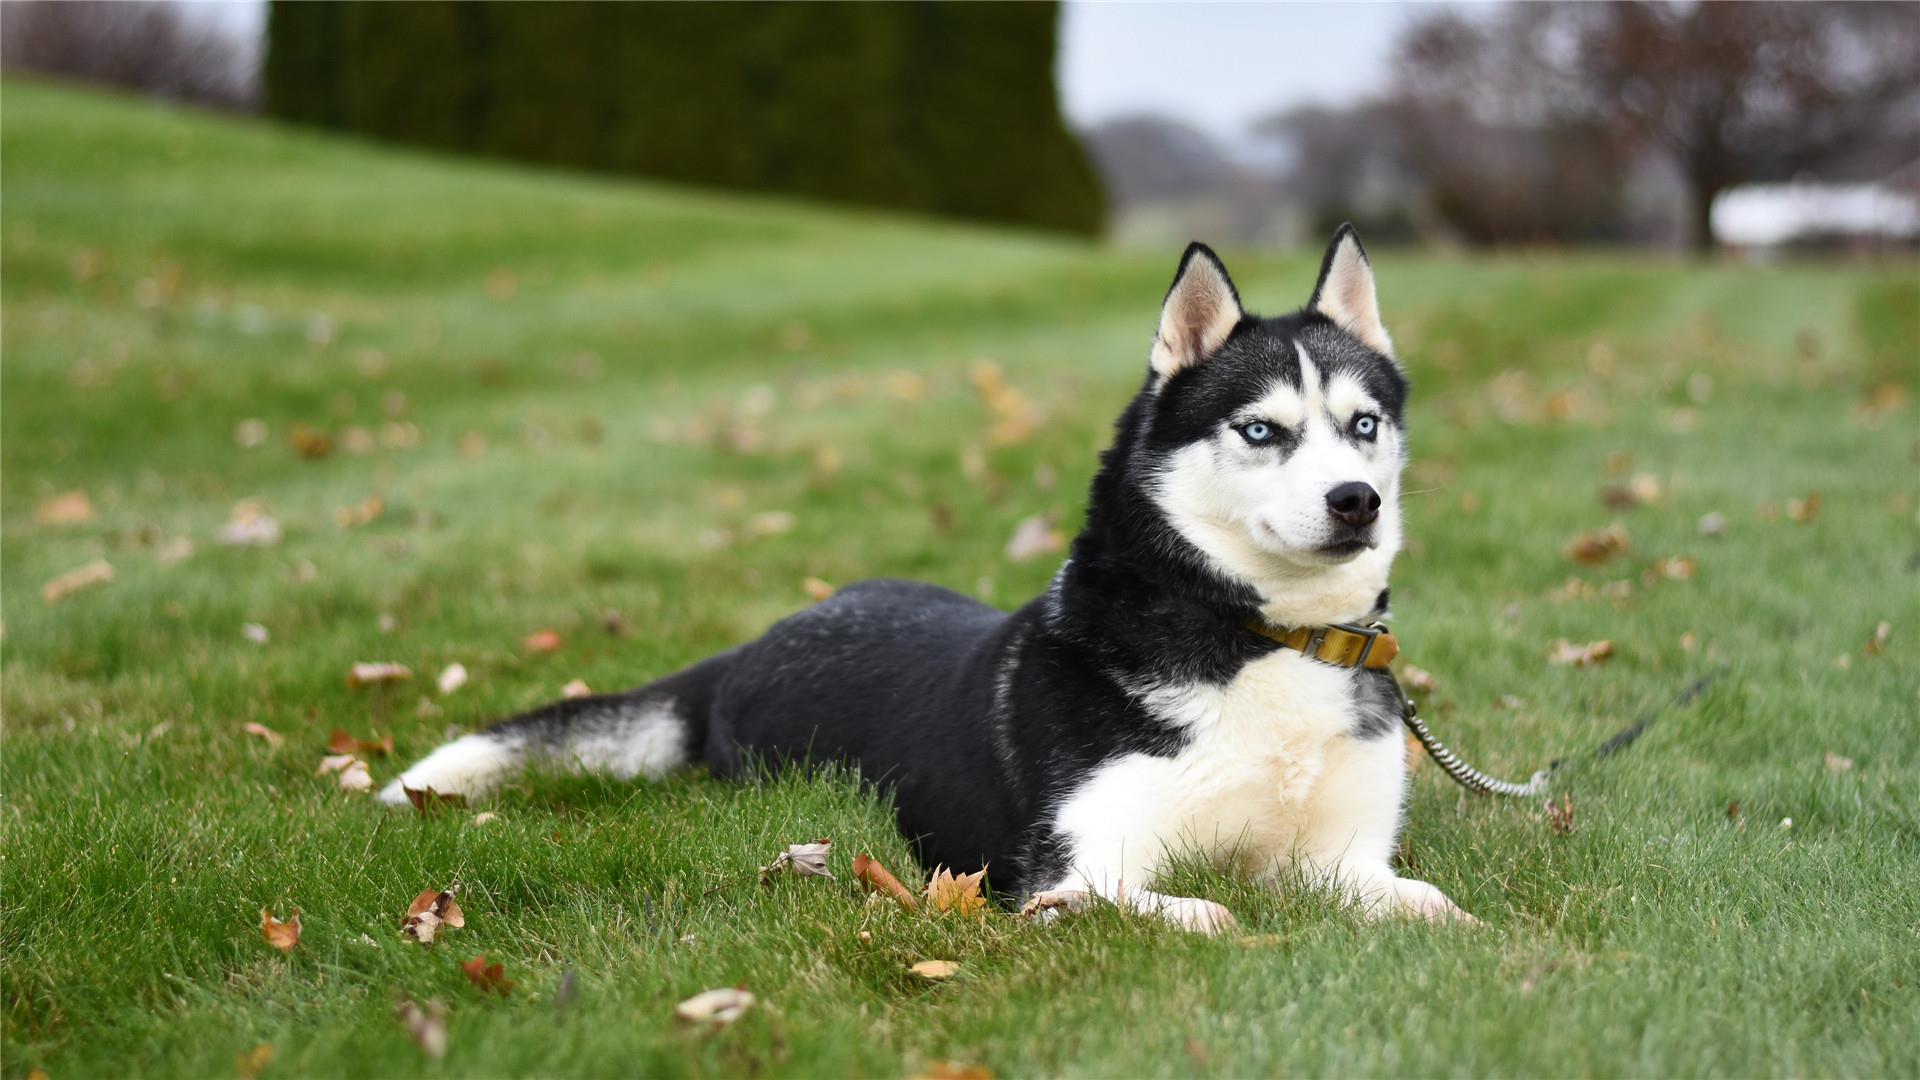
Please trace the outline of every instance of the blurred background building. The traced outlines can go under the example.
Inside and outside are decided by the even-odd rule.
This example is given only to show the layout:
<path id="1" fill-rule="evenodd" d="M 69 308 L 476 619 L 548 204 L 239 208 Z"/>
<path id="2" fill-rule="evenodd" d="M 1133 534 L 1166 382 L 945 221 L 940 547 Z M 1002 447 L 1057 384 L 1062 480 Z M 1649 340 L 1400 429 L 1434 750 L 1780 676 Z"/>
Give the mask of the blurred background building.
<path id="1" fill-rule="evenodd" d="M 1355 220 L 1371 242 L 1469 246 L 1610 245 L 1763 253 L 1802 247 L 1867 252 L 1920 244 L 1920 5 L 1904 3 L 1258 4 L 592 4 L 428 0 L 406 4 L 13 0 L 0 6 L 0 64 L 224 109 L 259 110 L 289 121 L 433 148 L 1085 234 L 1125 244 L 1176 245 L 1195 235 L 1232 245 L 1282 248 L 1319 240 L 1340 220 Z"/>

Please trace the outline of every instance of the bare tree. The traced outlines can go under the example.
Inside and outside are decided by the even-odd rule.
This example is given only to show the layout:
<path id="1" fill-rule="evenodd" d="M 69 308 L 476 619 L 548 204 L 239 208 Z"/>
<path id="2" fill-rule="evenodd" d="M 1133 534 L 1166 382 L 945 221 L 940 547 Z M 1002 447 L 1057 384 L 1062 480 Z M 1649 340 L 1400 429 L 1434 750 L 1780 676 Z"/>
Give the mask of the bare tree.
<path id="1" fill-rule="evenodd" d="M 148 93 L 161 97 L 232 109 L 251 109 L 255 103 L 257 82 L 253 51 L 204 19 L 191 17 L 178 3 L 117 0 L 8 0 L 0 5 L 0 64 L 9 70 L 26 70 Z"/>
<path id="2" fill-rule="evenodd" d="M 1920 10 L 1906 3 L 1616 3 L 1579 11 L 1577 66 L 1591 108 L 1608 114 L 1671 155 L 1686 177 L 1696 247 L 1711 247 L 1710 212 L 1717 194 L 1738 183 L 1784 179 L 1805 171 L 1833 173 L 1871 163 L 1888 170 L 1920 156 Z"/>

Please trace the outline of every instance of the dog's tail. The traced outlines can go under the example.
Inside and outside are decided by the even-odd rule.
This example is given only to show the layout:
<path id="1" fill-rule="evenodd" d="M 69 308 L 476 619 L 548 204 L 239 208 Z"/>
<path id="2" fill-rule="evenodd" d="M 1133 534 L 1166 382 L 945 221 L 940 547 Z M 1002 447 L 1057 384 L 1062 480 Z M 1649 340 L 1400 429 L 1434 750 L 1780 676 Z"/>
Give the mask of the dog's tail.
<path id="1" fill-rule="evenodd" d="M 582 772 L 604 773 L 624 780 L 642 776 L 652 780 L 702 757 L 716 691 L 735 655 L 731 649 L 646 686 L 631 691 L 555 702 L 439 747 L 378 793 L 381 802 L 407 804 L 407 790 L 468 797 L 484 794 L 532 761 L 543 760 Z"/>

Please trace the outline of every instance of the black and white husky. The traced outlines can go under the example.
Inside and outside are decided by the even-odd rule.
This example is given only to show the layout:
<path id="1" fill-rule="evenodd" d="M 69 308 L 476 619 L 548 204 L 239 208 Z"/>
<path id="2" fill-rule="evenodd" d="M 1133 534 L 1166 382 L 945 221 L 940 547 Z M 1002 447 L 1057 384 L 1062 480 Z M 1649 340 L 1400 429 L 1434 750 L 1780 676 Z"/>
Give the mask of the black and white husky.
<path id="1" fill-rule="evenodd" d="M 1010 615 L 933 585 L 884 580 L 861 583 L 775 625 L 764 636 L 631 692 L 555 703 L 437 749 L 382 792 L 383 800 L 405 802 L 404 788 L 478 795 L 533 757 L 631 779 L 703 761 L 716 777 L 735 777 L 758 762 L 843 761 L 892 794 L 900 825 L 929 866 L 987 867 L 1001 894 L 1096 897 L 1210 932 L 1233 921 L 1221 905 L 1148 889 L 1171 855 L 1194 851 L 1274 880 L 1322 882 L 1378 912 L 1445 918 L 1462 914 L 1436 886 L 1396 875 L 1392 862 L 1406 798 L 1399 690 L 1386 670 L 1333 665 L 1277 643 L 1278 630 L 1367 623 L 1386 614 L 1389 569 L 1402 540 L 1398 495 L 1406 453 L 1406 383 L 1379 315 L 1371 265 L 1350 226 L 1334 236 L 1307 306 L 1277 319 L 1248 315 L 1221 261 L 1201 243 L 1187 249 L 1164 301 L 1144 385 L 1122 416 L 1092 486 L 1085 526 L 1046 592 Z"/>

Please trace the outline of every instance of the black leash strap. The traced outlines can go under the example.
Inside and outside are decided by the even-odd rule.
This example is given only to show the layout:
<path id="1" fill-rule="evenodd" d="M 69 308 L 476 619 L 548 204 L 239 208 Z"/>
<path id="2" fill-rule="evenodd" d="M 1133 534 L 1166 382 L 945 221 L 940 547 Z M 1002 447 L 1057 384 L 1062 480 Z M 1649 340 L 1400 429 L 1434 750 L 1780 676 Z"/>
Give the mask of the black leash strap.
<path id="1" fill-rule="evenodd" d="M 1439 741 L 1418 716 L 1416 704 L 1408 697 L 1403 716 L 1404 724 L 1442 770 L 1457 783 L 1476 794 L 1488 794 L 1512 797 L 1538 797 L 1546 792 L 1555 774 L 1564 766 L 1570 764 L 1569 759 L 1556 759 L 1546 768 L 1538 771 L 1524 784 L 1498 779 L 1475 769 Z M 1592 753 L 1591 759 L 1598 760 L 1618 752 L 1635 742 L 1662 712 L 1686 706 L 1699 697 L 1717 676 L 1709 673 L 1689 684 L 1666 706 L 1656 709 L 1610 738 Z"/>

